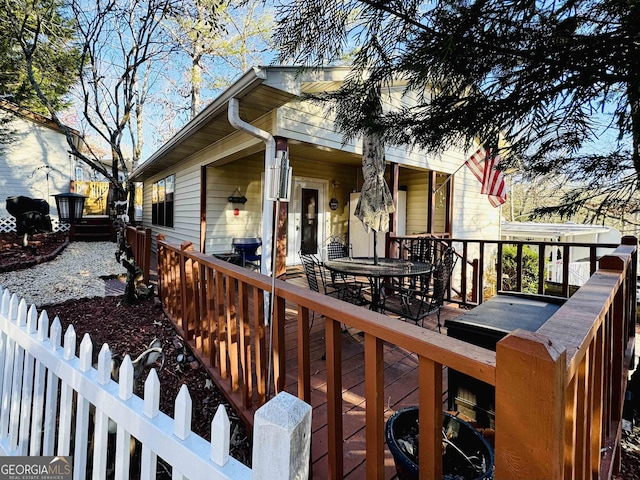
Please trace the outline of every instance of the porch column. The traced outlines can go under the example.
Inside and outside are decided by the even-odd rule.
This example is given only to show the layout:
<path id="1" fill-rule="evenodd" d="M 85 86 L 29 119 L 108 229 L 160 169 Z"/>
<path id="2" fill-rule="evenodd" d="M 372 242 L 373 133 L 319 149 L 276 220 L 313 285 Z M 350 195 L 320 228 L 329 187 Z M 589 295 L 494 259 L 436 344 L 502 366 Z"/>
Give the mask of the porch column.
<path id="1" fill-rule="evenodd" d="M 448 183 L 446 189 L 446 206 L 445 229 L 446 233 L 448 233 L 450 238 L 453 238 L 454 234 L 453 229 L 453 209 L 454 187 L 454 180 L 453 175 L 448 179 Z"/>
<path id="2" fill-rule="evenodd" d="M 206 189 L 207 179 L 207 166 L 202 166 L 200 170 L 200 252 L 205 254 L 206 244 L 206 227 L 207 229 L 206 219 L 207 187 Z"/>
<path id="3" fill-rule="evenodd" d="M 390 163 L 391 171 L 391 191 L 396 211 L 390 215 L 390 232 L 397 234 L 397 227 L 398 219 L 397 221 L 398 203 L 399 179 L 399 163 Z M 388 234 L 387 237 L 385 256 L 393 258 L 398 258 L 399 251 L 397 242 L 392 243 L 388 241 Z"/>
<path id="4" fill-rule="evenodd" d="M 436 172 L 432 170 L 427 173 L 428 177 L 428 192 L 429 192 L 427 204 L 427 233 L 432 234 L 434 233 L 435 209 L 435 193 L 434 193 L 436 182 Z"/>
<path id="5" fill-rule="evenodd" d="M 276 256 L 275 275 L 277 278 L 286 279 L 287 236 L 287 219 L 289 202 L 280 202 L 280 207 L 279 212 L 275 212 L 275 217 L 277 220 L 277 224 L 275 227 L 277 230 L 277 238 L 274 251 Z M 288 152 L 288 138 L 275 136 L 274 138 L 276 142 L 276 159 L 279 156 L 281 151 Z"/>

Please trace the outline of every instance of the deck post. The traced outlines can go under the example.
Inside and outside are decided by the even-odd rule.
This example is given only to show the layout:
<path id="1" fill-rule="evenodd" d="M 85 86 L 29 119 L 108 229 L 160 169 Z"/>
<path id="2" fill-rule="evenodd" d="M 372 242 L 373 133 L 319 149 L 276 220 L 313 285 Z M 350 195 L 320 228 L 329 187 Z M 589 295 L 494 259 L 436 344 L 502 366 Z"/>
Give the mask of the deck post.
<path id="1" fill-rule="evenodd" d="M 143 256 L 144 255 L 142 262 L 143 262 L 143 267 L 144 283 L 149 286 L 150 276 L 151 255 L 152 243 L 152 229 L 147 227 L 144 231 Z"/>
<path id="2" fill-rule="evenodd" d="M 566 352 L 562 345 L 554 345 L 548 337 L 528 331 L 517 330 L 498 342 L 496 352 L 496 383 L 495 424 L 496 434 L 495 479 L 500 480 L 516 478 L 547 479 L 563 478 L 564 452 Z"/>
<path id="3" fill-rule="evenodd" d="M 252 460 L 253 480 L 281 479 L 286 480 L 300 479 L 309 477 L 312 407 L 308 404 L 286 392 L 281 392 L 256 411 L 254 427 L 254 446 Z"/>
<path id="4" fill-rule="evenodd" d="M 193 278 L 192 267 L 193 261 L 188 258 L 183 252 L 194 252 L 193 243 L 185 241 L 180 246 L 181 251 L 179 269 L 180 269 L 181 289 L 180 293 L 181 299 L 181 313 L 179 326 L 183 329 L 183 335 L 186 335 L 188 341 L 189 339 L 189 328 L 190 322 L 193 317 L 191 314 L 193 307 L 192 295 L 193 289 Z M 187 261 L 190 264 L 187 266 Z"/>
<path id="5" fill-rule="evenodd" d="M 479 271 L 478 267 L 479 263 L 478 259 L 472 259 L 472 287 L 471 296 L 472 302 L 481 303 L 482 297 L 482 292 L 478 292 L 479 284 L 478 279 Z"/>
<path id="6" fill-rule="evenodd" d="M 168 259 L 167 257 L 168 253 L 164 247 L 159 244 L 167 239 L 164 234 L 156 234 L 156 254 L 157 276 L 157 296 L 164 302 L 166 302 L 166 292 L 162 289 L 167 286 Z"/>

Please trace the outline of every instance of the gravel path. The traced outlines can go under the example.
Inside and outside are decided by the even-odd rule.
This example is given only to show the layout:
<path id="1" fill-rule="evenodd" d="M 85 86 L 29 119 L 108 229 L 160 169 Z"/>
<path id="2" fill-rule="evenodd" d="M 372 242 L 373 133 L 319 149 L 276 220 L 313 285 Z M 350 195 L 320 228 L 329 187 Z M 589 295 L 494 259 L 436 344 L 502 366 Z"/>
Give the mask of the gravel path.
<path id="1" fill-rule="evenodd" d="M 38 307 L 60 303 L 70 299 L 98 297 L 104 297 L 106 293 L 105 283 L 102 277 L 110 277 L 127 274 L 125 268 L 117 262 L 115 256 L 117 245 L 111 242 L 73 242 L 68 245 L 63 252 L 52 261 L 36 265 L 28 269 L 9 272 L 0 273 L 0 287 L 23 298 L 29 305 L 34 304 Z"/>

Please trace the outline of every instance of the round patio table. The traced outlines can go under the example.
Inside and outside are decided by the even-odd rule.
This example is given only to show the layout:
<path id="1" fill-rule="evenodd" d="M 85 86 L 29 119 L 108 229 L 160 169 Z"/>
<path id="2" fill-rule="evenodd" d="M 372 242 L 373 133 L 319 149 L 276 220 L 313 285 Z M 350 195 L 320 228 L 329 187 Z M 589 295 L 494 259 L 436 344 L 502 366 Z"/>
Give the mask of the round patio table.
<path id="1" fill-rule="evenodd" d="M 325 261 L 325 267 L 334 273 L 356 276 L 360 276 L 368 278 L 371 288 L 371 303 L 370 308 L 378 312 L 380 303 L 380 289 L 382 280 L 388 278 L 409 278 L 427 274 L 431 272 L 433 268 L 432 263 L 422 262 L 413 262 L 405 259 L 389 258 L 378 258 L 377 265 L 372 257 L 345 257 L 337 259 Z"/>

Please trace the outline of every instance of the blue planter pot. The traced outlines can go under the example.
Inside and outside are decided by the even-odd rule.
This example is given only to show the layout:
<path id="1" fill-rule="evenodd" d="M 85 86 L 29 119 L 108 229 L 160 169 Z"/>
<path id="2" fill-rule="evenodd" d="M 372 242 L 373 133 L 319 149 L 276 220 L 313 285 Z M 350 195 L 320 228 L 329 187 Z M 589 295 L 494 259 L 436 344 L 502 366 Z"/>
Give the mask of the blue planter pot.
<path id="1" fill-rule="evenodd" d="M 443 442 L 443 479 L 455 479 L 476 480 L 489 479 L 493 477 L 493 470 L 494 460 L 492 448 L 477 430 L 469 423 L 443 411 L 443 428 L 447 435 L 447 440 Z M 419 471 L 417 454 L 418 450 L 418 407 L 410 407 L 399 410 L 388 419 L 385 430 L 386 443 L 393 456 L 397 474 L 399 480 L 417 480 L 419 476 Z"/>

